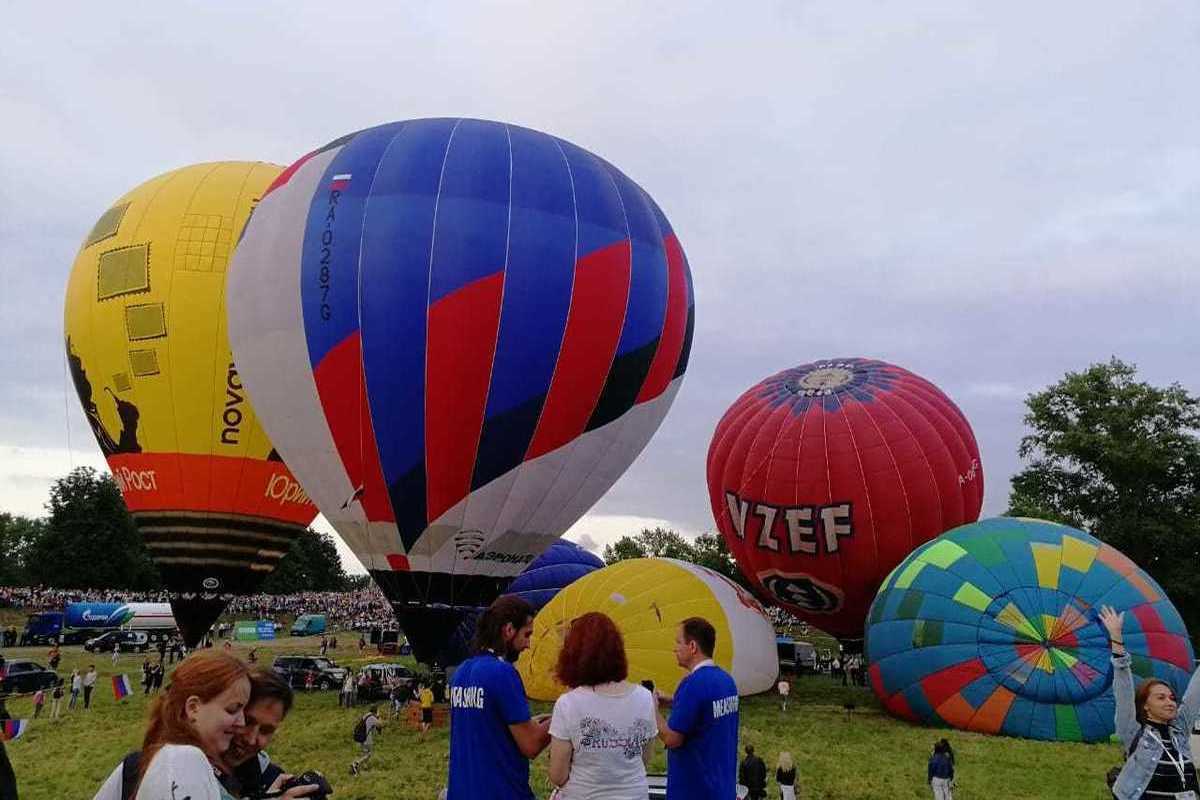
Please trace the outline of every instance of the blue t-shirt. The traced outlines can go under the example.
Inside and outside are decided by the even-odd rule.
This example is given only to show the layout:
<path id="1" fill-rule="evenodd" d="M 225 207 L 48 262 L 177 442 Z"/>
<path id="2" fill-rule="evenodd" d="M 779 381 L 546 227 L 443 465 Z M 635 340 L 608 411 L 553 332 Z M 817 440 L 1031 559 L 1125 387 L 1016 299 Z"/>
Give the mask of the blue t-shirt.
<path id="1" fill-rule="evenodd" d="M 675 694 L 668 725 L 673 730 L 685 736 L 684 744 L 668 751 L 667 800 L 729 800 L 736 797 L 739 718 L 739 699 L 736 685 L 731 676 L 721 668 L 713 665 L 700 667 L 683 679 Z"/>
<path id="2" fill-rule="evenodd" d="M 518 671 L 509 663 L 489 652 L 470 659 L 457 668 L 449 689 L 451 712 L 448 800 L 477 800 L 482 797 L 500 800 L 534 800 L 529 784 L 529 761 L 520 752 L 507 726 L 527 721 L 532 717 Z"/>

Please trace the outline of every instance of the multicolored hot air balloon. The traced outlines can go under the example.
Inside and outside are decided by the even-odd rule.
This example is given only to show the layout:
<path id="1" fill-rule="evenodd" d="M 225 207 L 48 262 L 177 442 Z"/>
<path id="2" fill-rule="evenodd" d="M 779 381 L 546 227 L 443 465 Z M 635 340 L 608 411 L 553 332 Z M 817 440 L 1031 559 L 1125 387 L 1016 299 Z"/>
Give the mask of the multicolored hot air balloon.
<path id="1" fill-rule="evenodd" d="M 536 616 L 530 648 L 522 653 L 517 665 L 529 698 L 552 701 L 566 690 L 553 675 L 568 624 L 585 612 L 596 611 L 610 615 L 624 636 L 630 681 L 653 680 L 659 690 L 672 695 L 685 674 L 674 658 L 674 644 L 677 627 L 684 619 L 694 616 L 706 618 L 717 631 L 714 661 L 732 675 L 742 695 L 755 694 L 772 688 L 779 674 L 775 631 L 758 601 L 744 589 L 713 570 L 686 562 L 660 558 L 645 558 L 620 561 L 582 577 L 557 594 Z"/>
<path id="2" fill-rule="evenodd" d="M 252 592 L 287 552 L 295 536 L 314 518 L 317 511 L 271 446 L 250 405 L 229 348 L 223 303 L 226 269 L 235 241 L 257 201 L 283 168 L 265 163 L 224 162 L 190 166 L 153 178 L 118 199 L 93 227 L 75 260 L 67 287 L 65 314 L 66 347 L 72 378 L 86 417 L 167 586 L 175 595 L 172 606 L 185 640 L 194 645 L 222 611 L 229 594 Z"/>
<path id="3" fill-rule="evenodd" d="M 269 433 L 305 489 L 389 597 L 419 659 L 426 660 L 454 629 L 454 608 L 485 605 L 604 494 L 647 444 L 675 397 L 687 364 L 693 324 L 691 277 L 682 248 L 662 212 L 645 191 L 606 161 L 561 139 L 513 125 L 466 119 L 426 119 L 382 125 L 338 139 L 289 166 L 259 204 L 235 255 L 227 292 L 231 338 L 242 376 Z"/>
<path id="4" fill-rule="evenodd" d="M 1192 671 L 1193 653 L 1184 622 L 1161 588 L 1125 555 L 1080 530 L 1032 519 L 995 518 L 960 527 L 920 547 L 888 577 L 871 607 L 866 648 L 873 690 L 892 714 L 909 720 L 948 725 L 972 731 L 1048 740 L 1104 741 L 1115 731 L 1109 639 L 1095 612 L 1104 604 L 1126 612 L 1124 642 L 1132 656 L 1135 675 L 1163 679 L 1181 696 Z"/>
<path id="5" fill-rule="evenodd" d="M 900 367 L 872 359 L 846 358 L 814 362 L 775 374 L 745 392 L 719 421 L 708 452 L 707 471 L 711 505 L 718 526 L 744 574 L 779 605 L 835 636 L 852 640 L 861 638 L 866 611 L 883 577 L 915 547 L 947 530 L 978 518 L 983 496 L 983 477 L 974 435 L 962 412 L 935 385 Z"/>

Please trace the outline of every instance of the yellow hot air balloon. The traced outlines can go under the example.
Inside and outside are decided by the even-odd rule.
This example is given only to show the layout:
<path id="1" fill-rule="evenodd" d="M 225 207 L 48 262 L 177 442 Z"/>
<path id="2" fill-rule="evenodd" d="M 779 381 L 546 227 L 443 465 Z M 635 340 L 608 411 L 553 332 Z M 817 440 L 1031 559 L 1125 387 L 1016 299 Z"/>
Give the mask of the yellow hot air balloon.
<path id="1" fill-rule="evenodd" d="M 623 633 L 631 681 L 653 680 L 657 689 L 672 695 L 684 675 L 674 656 L 674 640 L 678 625 L 686 618 L 697 616 L 707 619 L 717 631 L 714 661 L 732 675 L 742 696 L 769 690 L 778 678 L 778 660 L 774 630 L 757 599 L 728 579 L 709 569 L 674 559 L 646 558 L 621 561 L 580 578 L 558 593 L 536 616 L 531 645 L 521 656 L 517 665 L 529 698 L 552 701 L 566 690 L 553 675 L 566 630 L 572 620 L 587 612 L 596 611 L 609 615 Z"/>
<path id="2" fill-rule="evenodd" d="M 74 262 L 66 293 L 65 334 L 70 371 L 86 418 L 168 587 L 176 596 L 172 603 L 184 637 L 194 644 L 219 614 L 229 594 L 252 592 L 288 550 L 293 539 L 313 518 L 317 511 L 269 443 L 249 403 L 230 353 L 224 308 L 225 273 L 232 250 L 254 206 L 283 168 L 266 163 L 220 162 L 185 167 L 153 178 L 119 198 L 96 222 Z"/>

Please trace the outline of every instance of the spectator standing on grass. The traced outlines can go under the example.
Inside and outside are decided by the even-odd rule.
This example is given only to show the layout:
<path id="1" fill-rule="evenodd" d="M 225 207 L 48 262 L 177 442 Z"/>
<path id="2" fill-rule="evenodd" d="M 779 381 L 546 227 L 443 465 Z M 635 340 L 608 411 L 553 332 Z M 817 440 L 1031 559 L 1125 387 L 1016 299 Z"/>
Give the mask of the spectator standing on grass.
<path id="1" fill-rule="evenodd" d="M 151 678 L 152 682 L 151 691 L 156 694 L 161 688 L 163 683 L 165 670 L 161 660 L 152 667 Z"/>
<path id="2" fill-rule="evenodd" d="M 82 677 L 77 669 L 72 670 L 71 679 L 70 698 L 68 704 L 68 710 L 74 710 L 82 689 Z"/>
<path id="3" fill-rule="evenodd" d="M 433 721 L 433 712 L 434 696 L 431 688 L 425 684 L 421 684 L 418 696 L 421 712 L 421 738 L 424 739 Z"/>
<path id="4" fill-rule="evenodd" d="M 777 685 L 778 692 L 780 697 L 781 707 L 781 711 L 786 712 L 790 691 L 790 683 L 785 679 L 781 679 Z"/>
<path id="5" fill-rule="evenodd" d="M 350 771 L 352 775 L 358 775 L 361 769 L 365 768 L 373 753 L 375 737 L 378 731 L 382 729 L 382 723 L 378 716 L 378 706 L 371 706 L 367 713 L 361 718 L 354 731 L 354 740 L 360 745 L 361 755 L 350 764 Z"/>
<path id="6" fill-rule="evenodd" d="M 739 699 L 736 685 L 730 675 L 713 662 L 717 634 L 710 622 L 698 617 L 684 619 L 677 630 L 675 642 L 675 655 L 678 665 L 688 672 L 679 685 L 674 696 L 669 720 L 658 714 L 659 735 L 668 749 L 667 800 L 724 800 L 735 796 L 737 773 L 737 751 L 739 716 Z"/>
<path id="7" fill-rule="evenodd" d="M 748 800 L 765 800 L 766 796 L 767 774 L 767 768 L 762 758 L 756 755 L 753 745 L 747 744 L 745 748 L 745 757 L 739 766 L 738 775 L 739 783 L 745 786 L 748 790 Z"/>
<path id="8" fill-rule="evenodd" d="M 943 739 L 936 743 L 928 763 L 927 776 L 935 800 L 952 800 L 952 792 L 951 785 L 954 779 L 954 766 L 947 741 Z"/>
<path id="9" fill-rule="evenodd" d="M 118 662 L 120 654 L 120 642 L 115 642 L 113 647 L 111 660 L 114 667 Z"/>
<path id="10" fill-rule="evenodd" d="M 33 718 L 38 719 L 43 710 L 45 702 L 45 691 L 42 689 L 38 689 L 33 696 L 33 705 L 34 713 Z"/>
<path id="11" fill-rule="evenodd" d="M 559 682 L 571 688 L 556 701 L 550 727 L 551 734 L 549 776 L 552 783 L 561 787 L 561 800 L 583 800 L 602 797 L 606 800 L 641 800 L 647 796 L 646 762 L 652 757 L 657 730 L 655 701 L 648 688 L 628 681 L 628 662 L 623 637 L 611 618 L 599 612 L 588 612 L 573 621 L 564 640 L 555 669 Z"/>
<path id="12" fill-rule="evenodd" d="M 82 683 L 84 706 L 85 711 L 90 709 L 90 705 L 91 697 L 98 677 L 94 663 L 89 666 L 89 671 L 83 676 Z"/>
<path id="13" fill-rule="evenodd" d="M 339 707 L 351 708 L 353 704 L 351 702 L 351 694 L 355 683 L 353 673 L 347 669 L 347 673 L 339 692 Z"/>
<path id="14" fill-rule="evenodd" d="M 145 695 L 149 695 L 152 685 L 152 668 L 148 657 L 144 659 L 142 667 L 142 681 L 141 681 Z"/>
<path id="15" fill-rule="evenodd" d="M 549 744 L 549 714 L 532 719 L 520 675 L 511 663 L 528 647 L 533 628 L 534 609 L 527 601 L 513 595 L 504 595 L 496 599 L 479 618 L 472 646 L 475 655 L 457 667 L 450 688 L 451 711 L 448 800 L 534 800 L 529 785 L 529 760 L 538 756 Z"/>
<path id="16" fill-rule="evenodd" d="M 64 696 L 63 679 L 59 678 L 56 682 L 51 695 L 52 700 L 51 719 L 58 719 L 60 716 L 62 699 Z"/>
<path id="17" fill-rule="evenodd" d="M 48 665 L 51 670 L 57 672 L 61 659 L 61 649 L 57 643 L 53 645 L 48 654 Z"/>
<path id="18" fill-rule="evenodd" d="M 790 752 L 784 751 L 778 755 L 777 768 L 775 776 L 780 792 L 780 800 L 796 800 L 796 770 L 792 756 Z"/>
<path id="19" fill-rule="evenodd" d="M 1119 613 L 1109 606 L 1101 606 L 1099 617 L 1109 636 L 1113 670 L 1112 684 L 1115 707 L 1115 730 L 1122 743 L 1126 759 L 1112 787 L 1113 795 L 1119 800 L 1165 797 L 1185 798 L 1200 797 L 1200 783 L 1192 757 L 1190 737 L 1194 722 L 1200 714 L 1200 669 L 1193 673 L 1181 701 L 1177 700 L 1170 686 L 1155 677 L 1142 681 L 1135 691 L 1130 656 L 1123 643 L 1124 612 Z"/>

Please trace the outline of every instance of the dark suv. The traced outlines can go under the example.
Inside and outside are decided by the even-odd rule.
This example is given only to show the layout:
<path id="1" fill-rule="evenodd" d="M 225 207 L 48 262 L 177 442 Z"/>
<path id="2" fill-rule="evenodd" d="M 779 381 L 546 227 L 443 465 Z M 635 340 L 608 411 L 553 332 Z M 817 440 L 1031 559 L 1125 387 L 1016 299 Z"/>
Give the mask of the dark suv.
<path id="1" fill-rule="evenodd" d="M 34 662 L 26 660 L 11 660 L 4 663 L 3 678 L 0 682 L 0 692 L 7 693 L 27 693 L 50 688 L 59 681 L 56 673 Z"/>
<path id="2" fill-rule="evenodd" d="M 271 668 L 294 688 L 305 688 L 308 675 L 312 673 L 314 687 L 324 690 L 336 688 L 340 689 L 348 673 L 346 669 L 339 667 L 328 658 L 317 656 L 277 656 Z"/>
<path id="3" fill-rule="evenodd" d="M 84 649 L 89 652 L 106 652 L 112 651 L 119 642 L 122 652 L 146 652 L 149 648 L 149 636 L 143 631 L 109 631 L 98 637 L 88 640 L 84 645 Z"/>

